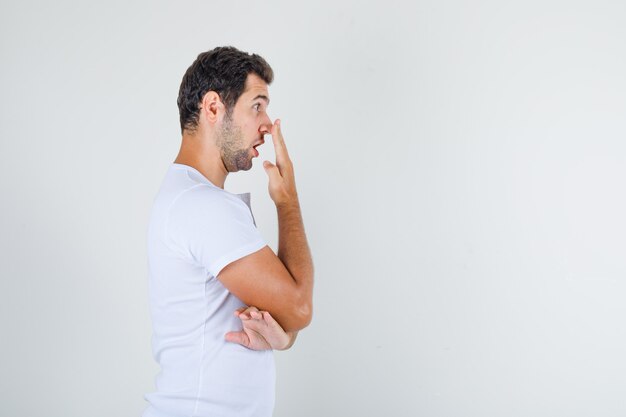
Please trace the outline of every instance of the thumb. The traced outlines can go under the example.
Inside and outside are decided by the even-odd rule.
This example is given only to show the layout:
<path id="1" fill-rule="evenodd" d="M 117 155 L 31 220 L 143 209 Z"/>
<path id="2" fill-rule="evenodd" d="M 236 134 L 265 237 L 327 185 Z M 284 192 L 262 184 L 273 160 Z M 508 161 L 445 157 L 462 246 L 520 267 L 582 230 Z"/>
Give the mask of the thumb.
<path id="1" fill-rule="evenodd" d="M 241 331 L 237 332 L 229 332 L 225 334 L 225 339 L 227 342 L 236 343 L 243 345 L 244 347 L 248 347 L 250 341 L 248 336 L 244 331 Z"/>
<path id="2" fill-rule="evenodd" d="M 263 166 L 266 172 L 270 179 L 271 180 L 276 180 L 280 175 L 279 171 L 276 165 L 267 160 L 263 162 Z"/>

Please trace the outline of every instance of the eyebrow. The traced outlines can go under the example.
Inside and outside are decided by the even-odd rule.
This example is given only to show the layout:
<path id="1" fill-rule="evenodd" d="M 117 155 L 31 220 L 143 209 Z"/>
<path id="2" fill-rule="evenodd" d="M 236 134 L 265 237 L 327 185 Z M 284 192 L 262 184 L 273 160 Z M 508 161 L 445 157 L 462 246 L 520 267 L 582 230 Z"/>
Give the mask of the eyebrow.
<path id="1" fill-rule="evenodd" d="M 267 96 L 260 94 L 258 95 L 251 100 L 253 101 L 259 99 L 264 99 L 267 103 L 269 106 L 270 100 Z"/>

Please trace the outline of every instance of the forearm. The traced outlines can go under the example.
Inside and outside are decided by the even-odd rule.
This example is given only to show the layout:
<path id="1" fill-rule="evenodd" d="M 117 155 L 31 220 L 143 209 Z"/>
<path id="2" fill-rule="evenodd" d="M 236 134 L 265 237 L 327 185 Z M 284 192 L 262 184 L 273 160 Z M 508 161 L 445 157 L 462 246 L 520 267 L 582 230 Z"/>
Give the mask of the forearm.
<path id="1" fill-rule="evenodd" d="M 276 205 L 278 215 L 279 237 L 277 255 L 290 274 L 295 284 L 295 290 L 288 301 L 292 304 L 293 318 L 292 322 L 297 323 L 297 327 L 288 328 L 283 324 L 283 328 L 287 331 L 293 331 L 302 329 L 310 323 L 312 316 L 313 264 L 305 233 L 295 182 L 293 166 L 288 154 L 281 131 L 279 118 L 273 124 L 271 132 L 276 154 L 276 165 L 264 160 L 264 167 L 269 176 L 268 190 L 272 199 Z"/>
<path id="2" fill-rule="evenodd" d="M 312 298 L 314 274 L 312 259 L 304 228 L 300 207 L 298 200 L 295 198 L 289 203 L 277 206 L 279 232 L 278 251 L 277 255 L 286 267 L 294 279 L 302 295 L 303 302 L 307 303 L 308 307 L 312 307 Z"/>

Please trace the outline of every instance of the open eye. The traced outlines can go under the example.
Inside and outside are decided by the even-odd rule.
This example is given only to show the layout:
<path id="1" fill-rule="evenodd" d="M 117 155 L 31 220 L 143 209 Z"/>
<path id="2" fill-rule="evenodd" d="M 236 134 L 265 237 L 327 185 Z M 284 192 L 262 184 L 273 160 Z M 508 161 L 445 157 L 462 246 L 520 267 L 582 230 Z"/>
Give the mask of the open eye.
<path id="1" fill-rule="evenodd" d="M 258 103 L 254 105 L 254 107 L 257 111 L 261 111 L 260 110 L 261 103 Z"/>

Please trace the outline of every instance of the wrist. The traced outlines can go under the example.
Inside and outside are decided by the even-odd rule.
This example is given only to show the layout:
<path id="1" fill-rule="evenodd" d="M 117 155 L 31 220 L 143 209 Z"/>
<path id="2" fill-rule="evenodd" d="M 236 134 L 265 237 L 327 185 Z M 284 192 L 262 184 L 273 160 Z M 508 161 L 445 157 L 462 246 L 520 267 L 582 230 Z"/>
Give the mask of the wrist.
<path id="1" fill-rule="evenodd" d="M 298 199 L 297 195 L 291 198 L 287 199 L 286 199 L 278 203 L 276 203 L 276 208 L 281 211 L 287 211 L 295 209 L 298 210 L 300 209 L 299 199 Z"/>

